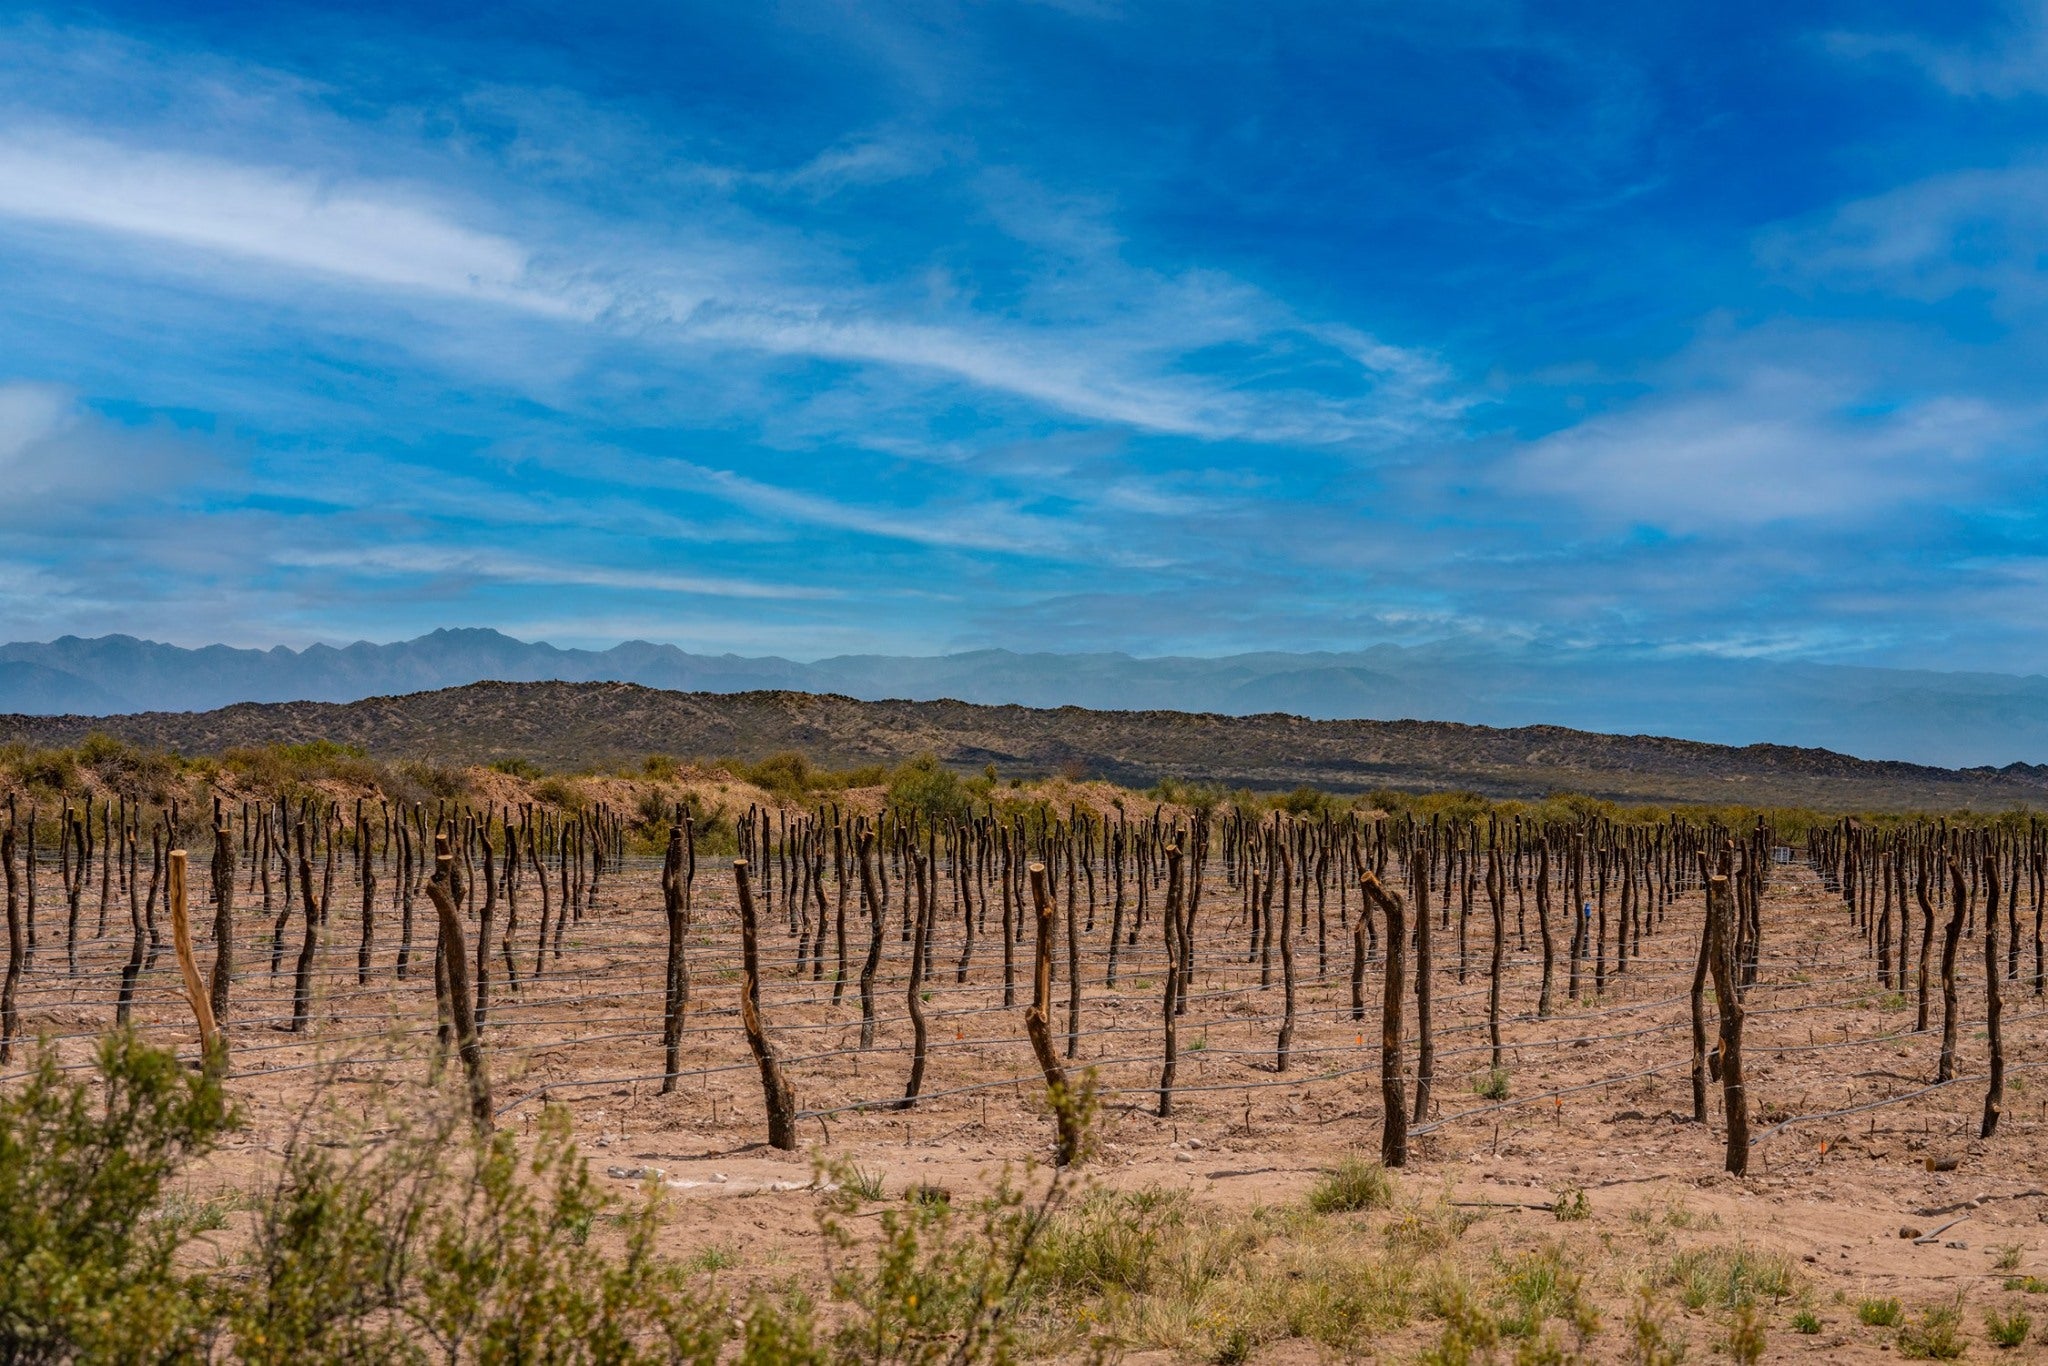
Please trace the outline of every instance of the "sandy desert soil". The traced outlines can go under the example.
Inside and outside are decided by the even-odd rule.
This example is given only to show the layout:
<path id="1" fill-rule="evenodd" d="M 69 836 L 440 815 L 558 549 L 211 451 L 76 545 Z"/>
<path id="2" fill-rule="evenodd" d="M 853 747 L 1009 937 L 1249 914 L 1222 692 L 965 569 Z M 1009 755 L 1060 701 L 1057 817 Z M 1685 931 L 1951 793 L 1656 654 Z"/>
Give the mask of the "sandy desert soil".
<path id="1" fill-rule="evenodd" d="M 1944 1089 L 1853 1114 L 1799 1120 L 1918 1092 L 1933 1080 L 1939 1031 L 1914 1034 L 1911 1002 L 1879 987 L 1863 936 L 1809 869 L 1782 866 L 1767 898 L 1761 979 L 1749 994 L 1748 1064 L 1759 1140 L 1746 1178 L 1723 1175 L 1718 1090 L 1711 1126 L 1691 1123 L 1689 987 L 1702 908 L 1697 890 L 1678 897 L 1635 958 L 1595 995 L 1588 963 L 1579 1001 L 1534 1019 L 1539 963 L 1533 908 L 1521 943 L 1511 904 L 1505 999 L 1508 1099 L 1485 1100 L 1486 915 L 1474 912 L 1461 976 L 1455 914 L 1436 934 L 1437 1095 L 1391 1209 L 1331 1217 L 1326 1243 L 1450 1269 L 1487 1293 L 1518 1254 L 1553 1246 L 1580 1273 L 1603 1326 L 1582 1346 L 1590 1360 L 1629 1360 L 1629 1305 L 1646 1282 L 1668 1331 L 1702 1360 L 1726 1337 L 1728 1314 L 1712 1303 L 1689 1309 L 1673 1263 L 1689 1250 L 1737 1248 L 1790 1261 L 1790 1292 L 1761 1304 L 1771 1357 L 1873 1362 L 1898 1356 L 1892 1330 L 1858 1323 L 1860 1300 L 1896 1295 L 1909 1312 L 1961 1298 L 1971 1358 L 2001 1355 L 1984 1337 L 1983 1310 L 2028 1305 L 2048 1319 L 2048 1297 L 2006 1287 L 2010 1277 L 2048 1276 L 2048 1077 L 2048 1035 L 2027 952 L 2007 995 L 2008 1102 L 1995 1139 L 1975 1139 L 1985 1061 L 1981 943 L 1963 952 L 1961 1081 Z M 954 981 L 961 937 L 945 876 L 929 1003 L 932 1053 L 925 1098 L 908 1113 L 861 1107 L 898 1096 L 909 1064 L 899 886 L 892 886 L 874 1049 L 861 1053 L 854 984 L 835 1005 L 831 981 L 798 980 L 778 888 L 763 1001 L 805 1110 L 800 1153 L 766 1148 L 760 1087 L 737 1022 L 738 940 L 730 864 L 706 858 L 695 882 L 694 995 L 678 1089 L 660 1096 L 663 933 L 656 868 L 642 859 L 609 876 L 536 978 L 531 892 L 513 939 L 522 982 L 510 992 L 496 960 L 487 1041 L 501 1124 L 525 1131 L 544 1102 L 568 1107 L 588 1160 L 625 1196 L 658 1172 L 666 1248 L 705 1263 L 713 1294 L 822 1284 L 813 1160 L 821 1153 L 880 1175 L 889 1199 L 918 1183 L 972 1193 L 1010 1164 L 1048 1155 L 1051 1127 L 1022 1027 L 1031 943 L 1017 946 L 1017 1004 L 1005 1008 L 995 912 L 963 984 Z M 1298 941 L 1301 1013 L 1290 1071 L 1273 1068 L 1280 986 L 1262 989 L 1233 914 L 1240 899 L 1213 870 L 1198 931 L 1196 993 L 1179 1032 L 1183 1051 L 1174 1119 L 1154 1118 L 1162 955 L 1155 924 L 1120 954 L 1118 986 L 1106 985 L 1108 908 L 1084 934 L 1080 1056 L 1102 1087 L 1101 1147 L 1086 1180 L 1110 1191 L 1183 1191 L 1195 1224 L 1217 1226 L 1299 1204 L 1319 1176 L 1350 1153 L 1378 1154 L 1378 964 L 1369 971 L 1367 1020 L 1350 1018 L 1348 941 L 1333 890 L 1326 906 L 1329 961 L 1319 969 L 1314 911 Z M 432 1032 L 431 942 L 405 982 L 392 971 L 398 932 L 389 876 L 379 885 L 374 979 L 358 986 L 356 889 L 338 882 L 320 956 L 315 1029 L 289 1034 L 290 962 L 274 977 L 259 894 L 241 892 L 231 1091 L 247 1122 L 196 1180 L 195 1198 L 257 1181 L 316 1095 L 365 1119 L 423 1079 Z M 80 976 L 64 974 L 61 892 L 46 865 L 40 890 L 41 951 L 23 986 L 24 1023 L 80 1063 L 109 1021 L 128 918 L 117 893 L 99 936 L 96 886 L 85 898 Z M 1420 1292 L 1404 1325 L 1380 1323 L 1336 1344 L 1266 1331 L 1252 1359 L 1412 1358 L 1443 1331 Z M 149 1039 L 193 1049 L 194 1029 L 169 949 L 143 977 L 135 1019 Z M 1217 1355 L 1228 1327 L 1193 1317 L 1127 1344 L 1175 1360 Z M 1291 1234 L 1250 1246 L 1246 1262 L 1286 1263 Z M 1581 1190 L 1586 1217 L 1560 1220 L 1550 1208 Z M 246 1213 L 207 1238 L 231 1255 Z M 1053 1022 L 1065 1021 L 1064 949 Z M 1900 1236 L 1956 1222 L 1928 1244 Z M 1818 1333 L 1794 1331 L 1800 1310 L 1820 1320 Z M 200 961 L 212 957 L 201 908 Z M 1432 1219 L 1433 1236 L 1401 1241 Z"/>

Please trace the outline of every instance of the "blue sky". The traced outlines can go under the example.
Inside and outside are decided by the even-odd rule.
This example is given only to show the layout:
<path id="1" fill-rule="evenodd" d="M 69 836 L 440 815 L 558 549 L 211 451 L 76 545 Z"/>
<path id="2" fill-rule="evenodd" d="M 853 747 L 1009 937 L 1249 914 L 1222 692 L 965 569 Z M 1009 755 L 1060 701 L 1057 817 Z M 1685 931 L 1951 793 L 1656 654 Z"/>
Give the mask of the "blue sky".
<path id="1" fill-rule="evenodd" d="M 744 653 L 935 652 L 976 646 L 1205 654 L 1447 639 L 2033 672 L 2048 666 L 2048 8 L 1995 6 L 1014 4 L 175 5 L 8 9 L 0 32 L 0 639 L 126 631 L 181 643 L 393 639 L 448 624 L 576 645 L 639 637 Z"/>

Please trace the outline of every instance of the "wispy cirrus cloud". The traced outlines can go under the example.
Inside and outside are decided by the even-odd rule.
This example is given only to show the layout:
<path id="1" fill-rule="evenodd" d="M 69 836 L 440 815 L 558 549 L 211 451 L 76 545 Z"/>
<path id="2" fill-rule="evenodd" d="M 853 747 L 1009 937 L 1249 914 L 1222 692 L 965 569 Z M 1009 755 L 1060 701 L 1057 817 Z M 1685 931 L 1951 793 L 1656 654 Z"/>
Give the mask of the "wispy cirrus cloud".
<path id="1" fill-rule="evenodd" d="M 0 504 L 0 633 L 124 629 L 257 641 L 485 622 L 597 644 L 625 629 L 708 649 L 842 650 L 1061 643 L 1138 651 L 1322 647 L 1464 635 L 1603 648 L 2015 661 L 2040 655 L 2037 624 L 1992 564 L 2037 560 L 2048 537 L 2033 486 L 2042 449 L 2043 127 L 2028 101 L 2034 29 L 1951 16 L 1941 39 L 1816 42 L 1807 16 L 1758 14 L 1736 42 L 1711 6 L 1679 4 L 1644 25 L 1502 7 L 1127 10 L 941 3 L 879 15 L 801 0 L 767 9 L 558 10 L 542 41 L 519 22 L 441 23 L 433 6 L 186 13 L 112 0 L 92 21 L 0 20 L 0 465 L 56 491 Z M 1958 610 L 1963 584 L 1984 588 L 1985 615 Z"/>
<path id="2" fill-rule="evenodd" d="M 2039 441 L 2048 426 L 2048 407 L 2008 405 L 1966 393 L 1908 396 L 1853 361 L 1854 346 L 1832 346 L 1824 332 L 1792 338 L 1765 334 L 1706 344 L 1661 368 L 1654 395 L 1588 419 L 1529 445 L 1510 464 L 1518 488 L 1565 501 L 1583 517 L 1695 536 L 1794 525 L 1867 526 L 1921 500 L 1962 496 L 2004 473 L 1991 459 Z"/>
<path id="3" fill-rule="evenodd" d="M 896 369 L 1023 400 L 1063 417 L 1204 439 L 1375 443 L 1446 423 L 1464 408 L 1440 362 L 1343 326 L 1305 321 L 1252 287 L 1208 271 L 1164 276 L 1100 256 L 1089 264 L 1093 295 L 1086 309 L 1043 318 L 928 308 L 908 313 L 890 291 L 820 281 L 818 262 L 767 260 L 753 247 L 715 237 L 702 240 L 696 257 L 603 247 L 604 227 L 557 209 L 552 243 L 523 242 L 513 232 L 466 224 L 458 208 L 416 185 L 333 175 L 314 167 L 251 163 L 125 143 L 64 128 L 20 123 L 0 128 L 0 217 L 102 232 L 133 242 L 259 264 L 401 298 L 417 296 L 505 309 L 556 323 L 616 332 L 655 347 L 731 350 Z M 1256 387 L 1188 365 L 1202 349 L 1230 346 L 1262 361 Z M 797 179 L 849 174 L 875 158 L 855 156 L 832 171 L 799 170 Z M 1300 381 L 1311 369 L 1329 370 L 1339 360 L 1338 388 Z M 237 292 L 263 285 L 238 279 Z"/>
<path id="4" fill-rule="evenodd" d="M 479 549 L 450 549 L 411 544 L 385 546 L 298 550 L 286 548 L 273 555 L 271 563 L 286 567 L 359 572 L 380 575 L 478 579 L 537 586 L 571 586 L 733 599 L 824 601 L 844 597 L 843 591 L 824 586 L 781 584 L 745 579 L 685 574 L 596 564 L 581 556 L 565 561 Z"/>
<path id="5" fill-rule="evenodd" d="M 56 129 L 18 126 L 0 130 L 0 216 L 104 232 L 395 291 L 415 290 L 507 306 L 556 318 L 588 320 L 596 311 L 561 283 L 543 285 L 531 277 L 531 253 L 504 237 L 463 227 L 421 196 L 386 185 L 351 184 L 310 172 L 241 164 L 157 149 L 141 149 Z"/>
<path id="6" fill-rule="evenodd" d="M 1829 50 L 1850 60 L 1899 62 L 1917 70 L 1948 92 L 1957 96 L 2003 98 L 2048 92 L 2048 5 L 2037 0 L 2015 4 L 1992 24 L 1990 31 L 1964 41 L 1943 41 L 1909 31 L 1834 30 L 1824 37 Z"/>
<path id="7" fill-rule="evenodd" d="M 1883 293 L 1892 297 L 1935 304 L 1965 294 L 1986 297 L 2000 312 L 2038 307 L 2048 296 L 2048 279 L 2038 266 L 2048 251 L 2048 148 L 2005 165 L 1963 168 L 1931 175 L 1843 204 L 1816 218 L 1771 229 L 1760 237 L 1760 258 L 1788 279 L 1803 286 Z"/>

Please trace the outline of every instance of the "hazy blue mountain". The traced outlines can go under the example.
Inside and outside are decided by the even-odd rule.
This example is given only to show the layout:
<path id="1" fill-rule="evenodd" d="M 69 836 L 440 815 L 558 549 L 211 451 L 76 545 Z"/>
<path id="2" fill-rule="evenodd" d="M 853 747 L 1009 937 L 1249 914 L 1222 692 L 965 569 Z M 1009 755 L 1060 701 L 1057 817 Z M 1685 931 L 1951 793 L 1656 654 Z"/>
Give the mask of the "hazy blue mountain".
<path id="1" fill-rule="evenodd" d="M 1244 715 L 1278 711 L 1317 719 L 1440 720 L 1499 726 L 1551 724 L 1609 733 L 1662 735 L 1732 744 L 1766 741 L 1951 767 L 2048 761 L 2048 678 L 1982 674 L 1478 646 L 1453 642 L 1411 647 L 1380 645 L 1354 652 L 1255 653 L 1215 658 L 974 651 L 936 657 L 842 656 L 815 661 L 693 654 L 669 645 L 630 641 L 599 652 L 523 642 L 488 629 L 443 629 L 410 641 L 287 649 L 185 648 L 120 636 L 0 645 L 0 711 L 37 715 L 206 710 L 242 701 L 345 701 L 488 681 L 620 681 L 686 691 L 727 692 L 782 688 L 852 696 L 1114 709 L 1171 709 Z"/>

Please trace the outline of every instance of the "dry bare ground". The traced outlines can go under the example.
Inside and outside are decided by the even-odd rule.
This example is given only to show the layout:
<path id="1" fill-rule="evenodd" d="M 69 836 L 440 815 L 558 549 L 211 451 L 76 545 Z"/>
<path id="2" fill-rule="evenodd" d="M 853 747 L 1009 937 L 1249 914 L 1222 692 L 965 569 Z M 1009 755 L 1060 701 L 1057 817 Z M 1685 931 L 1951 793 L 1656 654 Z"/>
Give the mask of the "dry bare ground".
<path id="1" fill-rule="evenodd" d="M 1805 865 L 1781 866 L 1769 890 L 1746 1045 L 1757 1142 L 1747 1177 L 1722 1175 L 1719 1123 L 1691 1123 L 1689 990 L 1702 914 L 1697 888 L 1680 896 L 1608 988 L 1537 1020 L 1536 918 L 1507 913 L 1505 1078 L 1487 1067 L 1485 915 L 1476 913 L 1464 964 L 1449 933 L 1436 936 L 1436 1094 L 1387 1207 L 1314 1213 L 1307 1204 L 1333 1168 L 1379 1151 L 1378 963 L 1368 972 L 1366 1021 L 1351 1018 L 1348 938 L 1332 891 L 1324 962 L 1311 913 L 1297 940 L 1301 987 L 1291 1069 L 1275 1071 L 1280 978 L 1263 990 L 1218 861 L 1210 862 L 1172 1119 L 1155 1117 L 1164 954 L 1155 924 L 1120 952 L 1116 987 L 1107 985 L 1107 894 L 1082 935 L 1082 1010 L 1076 1062 L 1101 1088 L 1098 1146 L 1064 1227 L 1113 1227 L 1122 1253 L 1069 1245 L 1062 1289 L 1031 1309 L 1028 1340 L 1048 1356 L 1082 1355 L 1093 1344 L 1170 1359 L 1485 1358 L 1485 1343 L 1460 1357 L 1461 1305 L 1485 1309 L 1502 1360 L 1545 1341 L 1593 1360 L 1647 1360 L 1649 1324 L 1699 1359 L 1725 1350 L 1740 1302 L 1751 1300 L 1770 1356 L 1870 1362 L 1899 1355 L 1902 1339 L 1867 1302 L 1899 1299 L 1907 1328 L 1956 1303 L 1971 1356 L 1992 1356 L 1983 1313 L 2037 1306 L 2048 1320 L 2048 1181 L 2044 1008 L 2025 976 L 2006 987 L 2007 1114 L 1994 1140 L 1975 1140 L 1983 1083 L 1981 954 L 1962 955 L 1963 1049 L 1958 1083 L 1855 1114 L 1825 1115 L 1922 1091 L 1935 1078 L 1937 1034 L 1913 1032 L 1910 1005 L 1877 986 L 1865 939 Z M 804 1151 L 766 1147 L 761 1088 L 738 1021 L 738 942 L 731 861 L 704 858 L 694 883 L 693 992 L 676 1091 L 661 1095 L 664 922 L 657 866 L 640 858 L 605 876 L 556 957 L 534 944 L 531 889 L 514 943 L 521 983 L 494 982 L 485 1038 L 500 1125 L 526 1130 L 543 1103 L 568 1107 L 584 1154 L 624 1195 L 659 1190 L 665 1249 L 700 1266 L 708 1292 L 732 1298 L 825 1284 L 815 1160 L 838 1160 L 881 1187 L 855 1225 L 920 1187 L 967 1199 L 1009 1167 L 1048 1159 L 1053 1130 L 1023 1026 L 1030 941 L 1018 945 L 1017 1004 L 1004 1007 L 997 913 L 959 983 L 960 919 L 942 866 L 925 1094 L 913 1110 L 878 1108 L 902 1094 L 909 1053 L 901 884 L 892 874 L 875 1046 L 862 1052 L 854 983 L 833 1003 L 834 963 L 799 978 L 777 886 L 761 1003 L 796 1086 Z M 431 940 L 406 981 L 395 977 L 391 879 L 383 881 L 373 979 L 359 987 L 354 890 L 339 884 L 317 961 L 313 1029 L 291 1034 L 291 956 L 271 975 L 268 925 L 245 869 L 232 1016 L 232 1095 L 246 1122 L 183 1196 L 218 1205 L 223 1225 L 202 1241 L 231 1261 L 250 1219 L 233 1194 L 265 1178 L 303 1115 L 345 1140 L 375 1133 L 418 1098 L 434 1052 Z M 51 1037 L 80 1066 L 111 1017 L 127 936 L 121 901 L 70 977 L 56 938 L 63 895 L 44 859 L 42 950 L 22 985 L 23 1032 Z M 168 951 L 140 979 L 134 1022 L 148 1040 L 193 1048 L 193 1018 Z M 1053 1021 L 1064 1025 L 1067 985 L 1061 948 Z"/>

